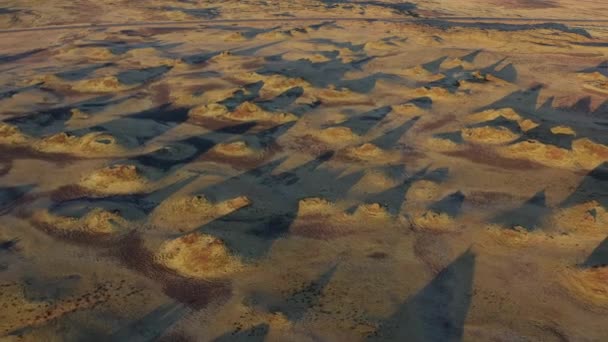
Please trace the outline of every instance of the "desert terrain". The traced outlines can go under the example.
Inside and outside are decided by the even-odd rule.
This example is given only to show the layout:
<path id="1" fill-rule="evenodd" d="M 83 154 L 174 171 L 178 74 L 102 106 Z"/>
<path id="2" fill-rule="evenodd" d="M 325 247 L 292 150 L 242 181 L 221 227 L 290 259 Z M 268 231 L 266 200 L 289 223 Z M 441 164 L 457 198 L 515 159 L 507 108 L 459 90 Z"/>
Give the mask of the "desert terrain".
<path id="1" fill-rule="evenodd" d="M 600 0 L 384 1 L 309 0 L 277 1 L 142 0 L 66 1 L 5 0 L 0 7 L 0 341 L 606 341 L 608 329 L 608 4 Z"/>

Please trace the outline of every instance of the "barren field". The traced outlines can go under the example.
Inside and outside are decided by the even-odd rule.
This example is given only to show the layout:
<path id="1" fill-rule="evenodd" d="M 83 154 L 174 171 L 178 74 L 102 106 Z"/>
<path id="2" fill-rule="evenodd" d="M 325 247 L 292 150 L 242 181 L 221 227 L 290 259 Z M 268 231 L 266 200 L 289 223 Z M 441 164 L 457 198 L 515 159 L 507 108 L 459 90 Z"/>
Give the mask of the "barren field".
<path id="1" fill-rule="evenodd" d="M 250 1 L 156 0 L 127 1 L 8 0 L 0 2 L 0 341 L 605 341 L 608 336 L 608 6 L 604 1 L 580 0 L 353 1 L 339 0 Z"/>

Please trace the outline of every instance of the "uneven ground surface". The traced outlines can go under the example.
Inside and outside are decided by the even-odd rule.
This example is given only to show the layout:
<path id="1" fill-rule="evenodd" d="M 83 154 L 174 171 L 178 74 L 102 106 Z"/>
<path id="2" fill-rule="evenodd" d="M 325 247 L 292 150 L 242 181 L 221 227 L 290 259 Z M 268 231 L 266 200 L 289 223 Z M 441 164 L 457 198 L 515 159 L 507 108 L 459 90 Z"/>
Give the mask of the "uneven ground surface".
<path id="1" fill-rule="evenodd" d="M 608 334 L 608 88 L 608 36 L 604 1 L 336 1 L 5 1 L 0 9 L 0 242 L 0 341 L 603 341 Z"/>

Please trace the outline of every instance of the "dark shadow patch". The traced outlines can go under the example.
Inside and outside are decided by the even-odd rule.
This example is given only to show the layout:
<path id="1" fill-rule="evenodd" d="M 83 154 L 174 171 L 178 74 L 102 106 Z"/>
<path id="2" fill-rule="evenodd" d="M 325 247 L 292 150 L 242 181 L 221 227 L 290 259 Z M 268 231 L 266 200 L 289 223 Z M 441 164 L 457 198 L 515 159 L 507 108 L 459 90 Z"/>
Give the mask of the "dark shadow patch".
<path id="1" fill-rule="evenodd" d="M 169 66 L 159 66 L 157 67 L 152 67 L 135 70 L 129 70 L 121 72 L 117 75 L 117 79 L 118 79 L 120 83 L 127 85 L 143 84 L 161 76 L 173 68 Z"/>
<path id="2" fill-rule="evenodd" d="M 72 117 L 71 109 L 78 109 L 88 114 L 93 114 L 109 106 L 122 103 L 132 98 L 132 96 L 127 96 L 115 99 L 112 95 L 103 95 L 61 107 L 43 110 L 23 116 L 12 118 L 5 121 L 7 123 L 17 127 L 25 134 L 38 138 L 59 133 L 65 130 L 67 121 Z"/>
<path id="3" fill-rule="evenodd" d="M 135 41 L 136 42 L 131 41 L 115 40 L 107 39 L 109 40 L 97 40 L 89 41 L 86 43 L 75 45 L 79 48 L 88 47 L 104 47 L 108 49 L 112 54 L 117 55 L 121 55 L 135 49 L 149 48 L 153 48 L 162 51 L 166 51 L 178 46 L 182 43 L 161 43 L 157 41 L 145 41 L 141 42 Z"/>
<path id="4" fill-rule="evenodd" d="M 21 12 L 21 10 L 12 8 L 8 8 L 5 7 L 1 8 L 0 9 L 0 15 L 13 14 Z"/>
<path id="5" fill-rule="evenodd" d="M 448 59 L 448 56 L 443 56 L 435 60 L 425 63 L 421 65 L 423 69 L 429 72 L 434 74 L 438 73 L 441 69 L 441 64 Z"/>
<path id="6" fill-rule="evenodd" d="M 483 52 L 483 50 L 476 50 L 460 58 L 465 62 L 470 63 L 474 63 L 476 59 L 481 52 Z"/>
<path id="7" fill-rule="evenodd" d="M 377 330 L 369 337 L 367 341 L 459 341 L 463 339 L 465 321 L 469 310 L 473 293 L 473 280 L 475 268 L 475 254 L 468 250 L 444 269 L 426 286 L 400 306 L 393 315 L 380 323 Z"/>
<path id="8" fill-rule="evenodd" d="M 156 208 L 160 203 L 192 182 L 199 176 L 195 175 L 183 180 L 176 182 L 165 187 L 149 193 L 143 194 L 121 195 L 117 195 L 99 198 L 93 197 L 86 197 L 70 199 L 51 205 L 49 211 L 56 215 L 80 218 L 86 215 L 95 209 L 103 209 L 107 211 L 116 213 L 127 220 L 134 221 L 139 220 L 144 218 Z"/>
<path id="9" fill-rule="evenodd" d="M 559 207 L 566 208 L 593 201 L 597 201 L 602 206 L 608 210 L 608 161 L 588 173 L 583 179 L 575 191 L 559 205 L 561 206 Z"/>
<path id="10" fill-rule="evenodd" d="M 564 33 L 575 34 L 588 38 L 592 38 L 591 34 L 586 30 L 581 28 L 576 28 L 570 27 L 564 24 L 548 22 L 549 23 L 525 24 L 491 23 L 479 22 L 461 22 L 432 19 L 422 19 L 417 22 L 426 25 L 445 30 L 455 28 L 464 28 L 484 30 L 493 30 L 505 32 L 511 32 L 535 30 L 540 30 L 540 29 L 556 31 Z"/>
<path id="11" fill-rule="evenodd" d="M 300 199 L 311 197 L 321 197 L 331 201 L 341 198 L 363 177 L 361 171 L 340 177 L 341 171 L 321 166 L 333 156 L 332 151 L 288 171 L 272 174 L 275 169 L 282 163 L 283 159 L 273 161 L 204 189 L 198 192 L 215 201 L 221 201 L 238 196 L 246 196 L 252 201 L 251 205 L 215 220 L 199 228 L 198 231 L 215 236 L 223 240 L 231 251 L 247 260 L 256 260 L 265 255 L 275 240 L 289 233 L 289 228 L 296 218 Z"/>
<path id="12" fill-rule="evenodd" d="M 509 63 L 509 64 L 505 66 L 499 70 L 494 70 L 490 72 L 492 75 L 497 77 L 503 80 L 508 82 L 513 83 L 517 80 L 518 76 L 518 74 L 517 70 L 513 64 Z"/>
<path id="13" fill-rule="evenodd" d="M 352 52 L 362 52 L 365 44 L 354 44 L 351 42 L 341 42 L 327 38 L 314 38 L 307 41 L 315 44 L 321 44 L 332 45 L 338 48 L 342 49 L 344 48 L 349 50 Z M 335 52 L 335 57 L 337 57 L 339 53 Z"/>
<path id="14" fill-rule="evenodd" d="M 24 59 L 37 54 L 41 52 L 46 51 L 46 49 L 33 49 L 35 50 L 31 50 L 24 52 L 20 53 L 11 55 L 7 54 L 0 55 L 0 63 L 7 63 L 19 61 L 19 60 Z"/>
<path id="15" fill-rule="evenodd" d="M 46 279 L 30 278 L 23 279 L 23 293 L 25 298 L 30 301 L 36 302 L 61 300 L 73 295 L 80 283 L 81 277 L 78 275 L 70 275 L 70 276 L 50 278 Z"/>
<path id="16" fill-rule="evenodd" d="M 462 133 L 459 131 L 455 131 L 451 132 L 439 133 L 432 136 L 436 138 L 448 140 L 457 144 L 462 144 L 464 143 L 464 139 L 462 137 Z"/>
<path id="17" fill-rule="evenodd" d="M 342 29 L 342 27 L 338 25 L 337 25 L 336 21 L 326 21 L 318 24 L 314 24 L 307 26 L 310 28 L 314 30 L 318 30 L 325 27 L 337 28 Z"/>
<path id="18" fill-rule="evenodd" d="M 343 80 L 337 83 L 338 87 L 342 88 L 346 88 L 352 91 L 359 93 L 368 93 L 372 91 L 375 87 L 378 80 L 388 80 L 396 82 L 400 82 L 403 80 L 400 76 L 383 73 L 376 73 L 359 79 L 347 80 Z"/>
<path id="19" fill-rule="evenodd" d="M 178 11 L 192 16 L 201 19 L 208 19 L 206 20 L 214 19 L 220 16 L 221 12 L 218 7 L 200 8 L 196 8 L 192 9 L 188 8 L 184 8 L 167 6 L 161 8 L 161 10 L 166 11 Z"/>
<path id="20" fill-rule="evenodd" d="M 7 251 L 12 252 L 10 251 L 14 251 L 17 249 L 17 245 L 19 241 L 20 240 L 14 239 L 10 240 L 4 240 L 0 241 L 0 251 L 6 252 Z"/>
<path id="21" fill-rule="evenodd" d="M 433 104 L 433 100 L 429 97 L 425 96 L 423 97 L 418 97 L 406 102 L 407 103 L 405 104 L 410 103 L 422 109 L 429 110 L 431 109 Z"/>
<path id="22" fill-rule="evenodd" d="M 555 107 L 553 97 L 548 98 L 544 103 L 537 107 L 540 93 L 542 89 L 541 84 L 524 90 L 516 91 L 489 105 L 479 108 L 479 112 L 491 109 L 513 108 L 517 113 L 525 119 L 529 119 L 539 124 L 539 126 L 524 133 L 518 141 L 533 140 L 562 148 L 570 149 L 574 139 L 587 138 L 593 141 L 604 145 L 608 145 L 608 136 L 605 132 L 605 123 L 601 121 L 593 121 L 593 117 L 603 118 L 603 114 L 608 106 L 608 102 L 593 110 L 591 108 L 591 97 L 583 97 L 570 106 Z M 564 121 L 571 125 L 576 133 L 576 137 L 565 134 L 553 134 L 550 129 L 559 125 L 563 125 Z"/>
<path id="23" fill-rule="evenodd" d="M 180 320 L 188 314 L 189 310 L 178 303 L 163 304 L 139 319 L 119 329 L 106 337 L 108 341 L 127 342 L 144 342 L 156 340 Z"/>
<path id="24" fill-rule="evenodd" d="M 604 267 L 608 266 L 608 237 L 598 245 L 588 257 L 585 262 L 580 266 L 584 268 L 589 268 Z"/>
<path id="25" fill-rule="evenodd" d="M 415 17 L 420 16 L 414 11 L 417 9 L 417 5 L 415 3 L 407 2 L 401 2 L 395 3 L 380 1 L 369 1 L 371 0 L 363 1 L 358 1 L 356 2 L 348 0 L 322 0 L 320 1 L 330 8 L 333 8 L 340 5 L 344 7 L 357 5 L 358 6 L 372 6 L 392 10 L 393 13 L 403 15 Z"/>
<path id="26" fill-rule="evenodd" d="M 515 121 L 510 120 L 502 116 L 498 116 L 497 118 L 491 120 L 478 123 L 466 126 L 468 128 L 478 128 L 489 127 L 494 128 L 505 129 L 515 134 L 524 134 L 520 127 L 518 123 Z"/>
<path id="27" fill-rule="evenodd" d="M 212 148 L 218 143 L 225 141 L 235 135 L 242 135 L 257 125 L 255 122 L 250 122 L 226 127 L 198 136 L 194 136 L 170 143 L 157 150 L 119 162 L 118 163 L 134 164 L 145 173 L 148 178 L 155 180 L 165 177 L 189 163 L 196 160 Z"/>
<path id="28" fill-rule="evenodd" d="M 461 213 L 463 204 L 465 200 L 465 196 L 462 192 L 458 191 L 445 197 L 429 206 L 428 209 L 437 213 L 444 213 L 453 218 L 458 217 Z"/>
<path id="29" fill-rule="evenodd" d="M 428 168 L 425 168 L 408 177 L 397 185 L 391 188 L 385 190 L 378 193 L 369 195 L 365 200 L 366 203 L 377 203 L 381 205 L 392 215 L 398 215 L 405 200 L 406 194 L 412 185 L 417 181 L 422 180 L 426 180 L 438 182 L 442 182 L 447 179 L 448 173 L 447 169 L 439 169 L 429 172 Z"/>
<path id="30" fill-rule="evenodd" d="M 34 185 L 20 185 L 22 186 L 4 187 L 0 187 L 0 215 L 4 215 L 11 211 L 15 206 L 19 204 L 20 200 L 24 198 L 30 191 L 34 189 Z"/>
<path id="31" fill-rule="evenodd" d="M 150 140 L 159 136 L 176 126 L 184 122 L 188 119 L 188 108 L 172 107 L 172 104 L 165 104 L 154 108 L 131 114 L 94 126 L 67 132 L 66 133 L 77 136 L 83 136 L 89 133 L 98 132 L 104 132 L 109 134 L 116 138 L 119 144 L 129 148 L 134 148 L 145 144 Z"/>
<path id="32" fill-rule="evenodd" d="M 95 64 L 66 71 L 59 72 L 54 75 L 66 81 L 77 81 L 82 80 L 86 78 L 96 71 L 103 68 L 108 67 L 113 65 L 113 63 L 104 63 L 100 64 Z"/>
<path id="33" fill-rule="evenodd" d="M 245 85 L 240 89 L 234 92 L 231 97 L 225 99 L 219 102 L 219 104 L 226 106 L 229 111 L 233 111 L 244 102 L 252 101 L 258 98 L 260 91 L 264 85 L 263 80 L 258 82 L 252 83 Z"/>
<path id="34" fill-rule="evenodd" d="M 131 37 L 155 37 L 153 36 L 168 34 L 177 32 L 188 31 L 193 30 L 189 27 L 145 27 L 140 29 L 134 30 L 136 29 L 127 29 L 119 31 L 120 34 L 125 35 Z"/>
<path id="35" fill-rule="evenodd" d="M 443 154 L 454 157 L 463 158 L 478 164 L 486 165 L 498 168 L 514 170 L 530 170 L 543 168 L 547 167 L 543 165 L 530 160 L 509 158 L 506 158 L 499 155 L 493 150 L 481 145 L 468 145 L 465 150 L 445 152 Z"/>
<path id="36" fill-rule="evenodd" d="M 577 72 L 584 73 L 592 73 L 597 72 L 603 75 L 604 76 L 608 77 L 608 61 L 604 61 L 597 65 L 597 66 L 580 70 Z M 608 47 L 608 43 L 600 43 L 598 44 L 603 44 Z M 578 43 L 582 45 L 584 43 Z M 595 44 L 593 43 L 588 43 L 591 44 Z"/>
<path id="37" fill-rule="evenodd" d="M 39 89 L 40 87 L 43 83 L 37 83 L 39 84 L 35 84 L 14 89 L 7 90 L 0 92 L 0 100 L 11 98 L 15 95 L 21 93 L 26 92 L 30 90 Z"/>
<path id="38" fill-rule="evenodd" d="M 510 229 L 516 229 L 517 227 L 521 227 L 528 231 L 534 231 L 541 228 L 545 218 L 550 212 L 550 208 L 547 208 L 545 191 L 541 191 L 536 194 L 520 207 L 502 214 L 494 218 L 492 222 L 506 227 Z"/>
<path id="39" fill-rule="evenodd" d="M 573 141 L 578 138 L 576 136 L 568 134 L 556 134 L 551 132 L 551 128 L 547 125 L 542 125 L 541 125 L 532 129 L 528 131 L 520 138 L 511 143 L 512 144 L 518 143 L 523 141 L 534 140 L 542 143 L 559 147 L 559 148 L 571 150 Z"/>
<path id="40" fill-rule="evenodd" d="M 383 106 L 350 118 L 345 121 L 338 124 L 325 127 L 345 127 L 349 128 L 352 132 L 358 135 L 364 135 L 379 122 L 383 120 L 388 114 L 392 112 L 392 108 L 389 106 Z"/>
<path id="41" fill-rule="evenodd" d="M 406 134 L 417 122 L 421 117 L 416 117 L 411 119 L 399 126 L 389 131 L 384 133 L 381 136 L 369 142 L 383 149 L 394 149 L 399 147 L 398 143 L 402 136 Z"/>
<path id="42" fill-rule="evenodd" d="M 367 57 L 348 63 L 344 63 L 335 57 L 330 60 L 323 62 L 313 62 L 306 59 L 302 59 L 294 61 L 280 59 L 257 70 L 256 72 L 263 75 L 282 75 L 291 78 L 302 78 L 316 87 L 321 88 L 325 88 L 333 84 L 338 88 L 347 87 L 349 86 L 354 87 L 353 91 L 360 88 L 357 81 L 343 81 L 344 75 L 349 72 L 359 70 L 364 65 L 374 58 L 372 57 Z M 374 82 L 380 78 L 386 78 L 387 76 L 383 74 L 380 74 L 371 76 L 364 81 L 368 87 L 370 82 Z"/>
<path id="43" fill-rule="evenodd" d="M 216 338 L 212 342 L 263 342 L 265 341 L 270 329 L 270 325 L 263 323 L 252 327 L 243 331 L 242 328 L 238 327 L 234 330 Z"/>
<path id="44" fill-rule="evenodd" d="M 256 101 L 256 104 L 260 106 L 262 109 L 275 112 L 281 110 L 288 112 L 290 111 L 287 108 L 294 104 L 296 100 L 304 94 L 304 89 L 301 87 L 294 87 L 285 91 L 274 98 L 270 100 Z"/>
<path id="45" fill-rule="evenodd" d="M 249 169 L 269 160 L 278 152 L 282 150 L 281 146 L 276 141 L 281 137 L 290 129 L 295 125 L 295 122 L 290 122 L 285 124 L 279 125 L 273 127 L 254 134 L 245 134 L 226 140 L 226 143 L 239 141 L 243 142 L 249 147 L 257 151 L 260 151 L 261 155 L 257 155 L 253 158 L 233 157 L 216 153 L 212 151 L 206 155 L 203 159 L 228 164 L 237 169 Z"/>

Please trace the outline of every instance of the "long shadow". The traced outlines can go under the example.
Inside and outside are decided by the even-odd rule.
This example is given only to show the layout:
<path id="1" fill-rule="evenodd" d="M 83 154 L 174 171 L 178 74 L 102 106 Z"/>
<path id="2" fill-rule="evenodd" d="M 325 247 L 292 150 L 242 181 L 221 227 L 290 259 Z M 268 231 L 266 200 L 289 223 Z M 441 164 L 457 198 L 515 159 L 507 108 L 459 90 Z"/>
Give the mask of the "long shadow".
<path id="1" fill-rule="evenodd" d="M 361 67 L 373 59 L 372 57 L 366 57 L 349 63 L 345 63 L 335 57 L 330 60 L 323 62 L 315 62 L 305 59 L 293 61 L 281 59 L 265 65 L 256 72 L 263 75 L 272 75 L 277 74 L 292 78 L 302 78 L 316 87 L 323 88 L 333 85 L 340 88 L 351 86 L 355 92 L 359 85 L 355 82 L 343 80 L 344 76 L 351 71 L 361 70 Z M 383 73 L 372 77 L 375 79 L 387 77 Z"/>
<path id="2" fill-rule="evenodd" d="M 533 119 L 537 117 L 536 110 L 541 91 L 543 87 L 540 85 L 536 85 L 529 88 L 515 91 L 496 101 L 486 106 L 481 107 L 476 111 L 481 111 L 493 109 L 512 108 L 518 112 L 518 113 L 526 118 Z"/>
<path id="3" fill-rule="evenodd" d="M 604 76 L 608 77 L 608 61 L 604 61 L 597 65 L 597 66 L 580 70 L 579 71 L 579 72 L 584 73 L 592 73 L 597 72 L 603 75 Z M 600 43 L 598 44 L 603 44 L 599 46 L 601 46 L 608 45 L 607 43 Z M 596 45 L 590 45 L 593 46 L 598 46 Z"/>
<path id="4" fill-rule="evenodd" d="M 381 322 L 375 333 L 369 337 L 367 341 L 427 341 L 431 342 L 462 341 L 465 323 L 471 301 L 475 268 L 475 254 L 469 250 L 460 256 L 443 270 L 426 286 L 400 306 L 392 316 Z"/>
<path id="5" fill-rule="evenodd" d="M 8 240 L 4 240 L 0 241 L 0 252 L 11 252 L 15 250 L 19 241 L 18 239 L 12 239 Z"/>
<path id="6" fill-rule="evenodd" d="M 418 15 L 415 11 L 417 8 L 417 4 L 409 2 L 404 2 L 392 3 L 380 1 L 373 0 L 361 1 L 355 2 L 347 0 L 321 0 L 321 2 L 325 4 L 329 7 L 334 7 L 338 5 L 351 4 L 361 6 L 374 6 L 389 9 L 393 11 L 394 13 L 409 16 L 418 17 Z"/>
<path id="7" fill-rule="evenodd" d="M 483 77 L 479 77 L 474 71 L 465 70 L 461 65 L 447 70 L 442 68 L 441 65 L 448 57 L 442 57 L 438 59 L 422 65 L 424 69 L 435 74 L 440 72 L 445 76 L 439 80 L 427 83 L 424 87 L 437 87 L 445 89 L 452 93 L 456 92 L 460 87 L 463 81 L 471 83 L 483 83 L 488 82 L 486 75 L 491 75 L 499 78 L 505 81 L 513 83 L 517 80 L 518 75 L 517 71 L 513 65 L 509 64 L 499 69 L 498 67 L 504 61 L 501 60 L 496 63 L 480 69 L 480 72 Z M 462 57 L 463 60 L 474 60 L 479 51 L 475 51 Z"/>
<path id="8" fill-rule="evenodd" d="M 188 120 L 188 108 L 184 108 L 174 107 L 170 104 L 165 104 L 154 108 L 131 114 L 94 126 L 66 132 L 71 135 L 80 136 L 94 132 L 105 132 L 115 137 L 121 145 L 129 148 L 133 148 L 145 145 L 148 141 L 161 135 L 178 125 Z"/>
<path id="9" fill-rule="evenodd" d="M 389 131 L 384 133 L 377 138 L 369 142 L 383 149 L 394 149 L 397 145 L 402 136 L 408 132 L 417 122 L 421 117 L 414 117 L 401 125 Z"/>
<path id="10" fill-rule="evenodd" d="M 492 75 L 508 82 L 514 82 L 517 78 L 517 71 L 513 65 L 509 64 L 499 69 L 498 68 L 503 61 L 501 60 L 494 64 L 488 66 L 479 70 L 483 77 L 479 77 L 479 75 L 473 71 L 466 70 L 461 66 L 454 67 L 450 69 L 446 69 L 441 66 L 448 58 L 448 56 L 444 56 L 435 60 L 422 64 L 422 68 L 431 73 L 436 74 L 441 73 L 445 76 L 440 79 L 423 84 L 424 87 L 429 88 L 435 87 L 444 89 L 452 93 L 456 92 L 460 87 L 463 81 L 471 83 L 481 83 L 488 82 L 486 75 Z M 479 49 L 460 58 L 464 61 L 468 61 L 473 62 L 480 52 Z"/>
<path id="11" fill-rule="evenodd" d="M 540 93 L 542 86 L 535 86 L 527 89 L 516 91 L 489 105 L 479 108 L 478 111 L 493 109 L 513 108 L 518 114 L 539 124 L 539 126 L 522 133 L 522 137 L 512 143 L 517 143 L 523 141 L 532 140 L 570 150 L 575 139 L 587 138 L 604 145 L 608 144 L 608 137 L 605 133 L 606 122 L 600 119 L 608 106 L 607 102 L 592 111 L 590 107 L 591 101 L 589 97 L 582 98 L 571 106 L 561 107 L 555 107 L 553 103 L 554 98 L 547 99 L 544 103 L 537 107 Z M 576 131 L 576 136 L 565 134 L 556 134 L 550 131 L 554 127 L 565 123 L 569 125 Z M 590 114 L 599 119 L 594 120 Z"/>
<path id="12" fill-rule="evenodd" d="M 524 133 L 521 137 L 517 139 L 510 144 L 513 144 L 530 140 L 536 140 L 544 144 L 552 145 L 561 148 L 571 150 L 573 142 L 577 137 L 573 135 L 569 134 L 553 133 L 549 125 L 542 124 Z"/>
<path id="13" fill-rule="evenodd" d="M 348 41 L 346 42 L 342 42 L 327 38 L 314 38 L 307 41 L 315 44 L 321 44 L 332 45 L 340 49 L 344 49 L 344 48 L 348 49 L 352 52 L 362 52 L 365 44 L 354 44 Z M 331 51 L 333 57 L 337 57 L 339 53 L 336 51 Z M 325 57 L 330 57 L 329 55 Z"/>
<path id="14" fill-rule="evenodd" d="M 61 201 L 50 206 L 49 211 L 56 215 L 80 218 L 98 208 L 111 212 L 118 213 L 125 219 L 134 221 L 142 219 L 148 216 L 160 203 L 192 182 L 199 176 L 195 175 L 190 177 L 176 182 L 165 187 L 149 193 L 124 195 L 117 195 L 99 198 L 86 195 L 72 199 Z"/>
<path id="15" fill-rule="evenodd" d="M 196 230 L 218 237 L 223 240 L 232 251 L 247 260 L 255 260 L 265 255 L 275 240 L 287 234 L 292 223 L 297 216 L 299 200 L 308 197 L 321 197 L 332 201 L 342 197 L 362 178 L 362 171 L 339 177 L 340 171 L 321 166 L 333 156 L 333 152 L 329 152 L 293 169 L 274 175 L 273 171 L 282 163 L 282 159 L 270 162 L 220 183 L 202 189 L 199 193 L 215 200 L 222 200 L 238 196 L 246 196 L 252 201 L 251 205 L 208 223 Z"/>
<path id="16" fill-rule="evenodd" d="M 195 17 L 201 19 L 214 19 L 220 16 L 221 12 L 218 7 L 202 8 L 193 8 L 195 9 L 169 6 L 165 6 L 159 10 L 166 11 L 176 11 L 184 13 Z"/>
<path id="17" fill-rule="evenodd" d="M 456 144 L 464 144 L 464 140 L 462 136 L 462 132 L 460 131 L 450 131 L 452 132 L 437 133 L 432 136 L 436 138 L 448 140 Z"/>
<path id="18" fill-rule="evenodd" d="M 399 83 L 399 82 L 407 84 L 406 80 L 399 76 L 391 74 L 383 73 L 378 72 L 358 79 L 346 80 L 341 80 L 335 84 L 340 88 L 346 88 L 355 92 L 360 93 L 369 93 L 375 88 L 377 81 L 382 80 L 387 80 Z"/>
<path id="19" fill-rule="evenodd" d="M 233 31 L 240 32 L 244 38 L 249 39 L 255 38 L 259 34 L 271 32 L 280 28 L 280 26 L 275 26 L 268 28 L 260 28 L 244 26 L 217 25 L 212 25 L 207 27 L 210 29 L 215 29 L 225 31 Z"/>
<path id="20" fill-rule="evenodd" d="M 575 34 L 588 38 L 592 38 L 591 34 L 586 29 L 580 28 L 570 27 L 564 24 L 548 22 L 549 23 L 519 24 L 497 23 L 450 21 L 437 19 L 420 19 L 419 23 L 446 30 L 456 28 L 469 28 L 485 30 L 493 30 L 507 32 L 513 32 L 543 29 Z"/>
<path id="21" fill-rule="evenodd" d="M 15 62 L 37 54 L 41 52 L 46 51 L 46 49 L 34 49 L 32 50 L 31 50 L 20 53 L 9 55 L 11 54 L 6 54 L 0 55 L 0 64 Z"/>
<path id="22" fill-rule="evenodd" d="M 246 330 L 236 329 L 234 331 L 225 333 L 225 334 L 213 340 L 213 342 L 263 342 L 265 341 L 270 329 L 270 325 L 263 323 L 252 327 Z"/>
<path id="23" fill-rule="evenodd" d="M 225 106 L 226 106 L 228 110 L 232 111 L 236 109 L 240 105 L 245 102 L 255 100 L 259 95 L 260 91 L 264 85 L 263 81 L 257 82 L 245 85 L 242 89 L 235 91 L 230 97 L 223 100 L 218 103 Z"/>
<path id="24" fill-rule="evenodd" d="M 294 87 L 285 91 L 274 98 L 269 100 L 259 101 L 255 101 L 255 103 L 265 110 L 272 111 L 277 111 L 279 110 L 288 111 L 287 108 L 293 104 L 294 104 L 296 100 L 304 94 L 304 89 L 301 87 Z"/>
<path id="25" fill-rule="evenodd" d="M 176 323 L 187 315 L 189 309 L 180 303 L 172 303 L 160 306 L 139 319 L 121 328 L 114 332 L 109 336 L 100 336 L 100 338 L 107 338 L 107 341 L 128 342 L 144 342 L 156 340 L 161 336 Z"/>
<path id="26" fill-rule="evenodd" d="M 479 123 L 466 126 L 468 128 L 492 127 L 495 128 L 503 128 L 508 130 L 516 134 L 521 134 L 522 130 L 517 122 L 509 120 L 502 116 L 500 116 L 492 120 Z"/>
<path id="27" fill-rule="evenodd" d="M 37 138 L 48 135 L 56 134 L 65 130 L 67 121 L 72 117 L 71 110 L 75 108 L 80 110 L 88 114 L 94 114 L 108 106 L 119 104 L 132 98 L 132 96 L 128 96 L 116 98 L 110 95 L 104 95 L 78 102 L 65 106 L 38 111 L 30 114 L 5 120 L 5 122 L 18 127 L 24 133 Z"/>
<path id="28" fill-rule="evenodd" d="M 351 117 L 345 121 L 335 125 L 327 126 L 330 127 L 345 127 L 349 128 L 352 132 L 358 135 L 364 135 L 379 122 L 383 120 L 392 110 L 392 106 L 385 106 L 383 107 L 377 108 L 359 115 Z"/>
<path id="29" fill-rule="evenodd" d="M 608 209 L 608 162 L 605 162 L 588 173 L 583 179 L 576 190 L 560 204 L 560 207 L 566 208 L 593 201 L 597 201 L 599 204 Z"/>
<path id="30" fill-rule="evenodd" d="M 163 51 L 168 50 L 181 45 L 181 43 L 163 43 L 158 41 L 144 42 L 116 41 L 118 40 L 93 40 L 86 43 L 75 45 L 79 48 L 92 47 L 104 47 L 108 49 L 112 54 L 117 55 L 121 55 L 135 49 L 152 48 Z"/>
<path id="31" fill-rule="evenodd" d="M 443 56 L 429 62 L 427 62 L 421 65 L 423 69 L 429 72 L 434 74 L 438 73 L 441 69 L 441 64 L 448 59 L 448 56 Z"/>
<path id="32" fill-rule="evenodd" d="M 444 213 L 453 218 L 458 217 L 461 213 L 463 204 L 465 199 L 465 195 L 461 192 L 457 191 L 430 205 L 428 209 L 437 213 Z"/>
<path id="33" fill-rule="evenodd" d="M 533 231 L 541 228 L 545 218 L 550 212 L 550 208 L 547 208 L 545 191 L 540 191 L 518 208 L 499 215 L 492 220 L 492 222 L 506 227 L 510 229 L 513 229 L 517 227 L 522 227 L 528 231 Z"/>
<path id="34" fill-rule="evenodd" d="M 220 50 L 214 51 L 205 51 L 182 57 L 181 60 L 188 65 L 197 66 L 203 65 L 211 59 L 224 53 L 226 51 Z M 251 56 L 256 54 L 260 50 L 278 44 L 280 41 L 257 45 L 253 47 L 237 50 L 230 50 L 230 53 L 237 56 Z M 276 28 L 262 29 L 247 28 L 246 30 L 241 32 L 244 37 L 248 39 L 248 37 L 252 38 L 261 33 L 270 32 Z M 235 29 L 235 27 L 225 26 L 227 28 Z M 213 27 L 219 27 L 218 25 Z"/>
<path id="35" fill-rule="evenodd" d="M 20 186 L 4 187 L 0 187 L 0 216 L 7 214 L 10 210 L 16 206 L 23 197 L 36 187 L 32 185 L 22 185 Z"/>
<path id="36" fill-rule="evenodd" d="M 125 160 L 118 161 L 117 164 L 129 164 L 134 165 L 146 175 L 150 180 L 156 180 L 169 175 L 178 170 L 187 164 L 197 159 L 216 145 L 236 135 L 238 137 L 245 133 L 256 125 L 255 121 L 232 126 L 224 127 L 199 136 L 194 136 L 170 143 L 157 150 Z"/>
<path id="37" fill-rule="evenodd" d="M 424 168 L 411 176 L 407 177 L 397 185 L 378 193 L 366 196 L 365 202 L 370 203 L 377 203 L 381 205 L 392 215 L 398 215 L 405 200 L 406 193 L 416 181 L 422 180 L 426 180 L 438 182 L 442 182 L 446 180 L 448 176 L 448 169 L 437 169 L 429 172 L 428 168 Z"/>
<path id="38" fill-rule="evenodd" d="M 75 274 L 71 275 L 50 278 L 42 277 L 27 277 L 23 279 L 23 294 L 26 299 L 33 302 L 52 301 L 62 300 L 72 295 L 81 283 L 81 276 Z"/>
<path id="39" fill-rule="evenodd" d="M 270 128 L 256 133 L 248 134 L 244 134 L 227 139 L 226 142 L 229 143 L 235 141 L 242 141 L 252 148 L 259 151 L 266 151 L 279 149 L 277 141 L 282 136 L 294 126 L 297 123 L 294 121 L 279 125 Z"/>
<path id="40" fill-rule="evenodd" d="M 5 90 L 1 92 L 0 93 L 0 101 L 6 99 L 11 98 L 15 95 L 24 92 L 31 90 L 40 88 L 40 86 L 44 83 L 40 83 L 34 84 L 18 88 L 14 88 L 9 90 Z"/>
<path id="41" fill-rule="evenodd" d="M 309 310 L 317 306 L 324 290 L 332 279 L 337 267 L 333 266 L 327 271 L 322 274 L 316 279 L 307 284 L 303 287 L 285 297 L 271 293 L 254 293 L 246 301 L 249 306 L 261 308 L 265 311 L 273 313 L 282 313 L 292 322 L 297 322 L 303 319 Z"/>
<path id="42" fill-rule="evenodd" d="M 10 8 L 2 7 L 4 8 L 0 8 L 0 15 L 11 14 L 18 13 L 22 11 L 19 9 Z"/>
<path id="43" fill-rule="evenodd" d="M 86 66 L 59 72 L 54 75 L 66 81 L 77 81 L 82 80 L 86 78 L 96 71 L 106 67 L 113 66 L 113 63 L 97 63 L 99 64 L 94 64 Z"/>
<path id="44" fill-rule="evenodd" d="M 581 267 L 585 268 L 589 268 L 604 267 L 608 266 L 608 238 L 607 238 L 598 245 L 581 266 Z"/>
<path id="45" fill-rule="evenodd" d="M 161 66 L 144 68 L 140 69 L 136 69 L 123 71 L 117 74 L 117 78 L 120 83 L 127 85 L 133 85 L 142 84 L 148 82 L 152 80 L 160 77 L 172 69 L 172 67 L 163 65 Z"/>

